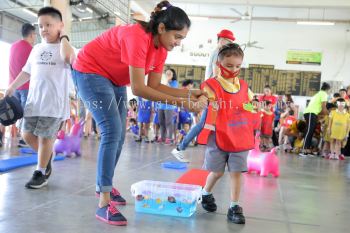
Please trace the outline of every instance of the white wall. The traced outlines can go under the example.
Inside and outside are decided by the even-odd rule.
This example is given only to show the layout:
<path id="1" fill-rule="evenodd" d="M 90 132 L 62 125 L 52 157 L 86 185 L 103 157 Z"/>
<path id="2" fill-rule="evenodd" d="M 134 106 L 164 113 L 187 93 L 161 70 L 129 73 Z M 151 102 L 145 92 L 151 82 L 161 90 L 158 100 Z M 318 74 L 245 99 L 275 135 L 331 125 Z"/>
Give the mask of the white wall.
<path id="1" fill-rule="evenodd" d="M 280 22 L 261 22 L 253 21 L 251 41 L 258 40 L 258 45 L 265 48 L 262 50 L 248 47 L 245 51 L 245 55 L 244 62 L 246 67 L 249 64 L 269 64 L 274 65 L 276 69 L 315 71 L 322 72 L 321 80 L 326 81 L 330 80 L 343 81 L 345 86 L 350 84 L 350 50 L 349 46 L 350 36 L 350 32 L 345 32 L 350 26 L 342 24 L 333 26 L 305 26 L 294 23 Z M 207 57 L 198 57 L 196 58 L 189 56 L 191 51 L 201 52 L 204 54 L 209 52 L 216 46 L 216 34 L 222 29 L 229 29 L 233 31 L 236 37 L 236 42 L 240 44 L 244 43 L 248 41 L 249 25 L 249 21 L 242 21 L 235 23 L 231 23 L 227 20 L 219 20 L 197 21 L 192 20 L 191 29 L 183 43 L 185 52 L 181 52 L 179 48 L 168 54 L 167 64 L 183 64 L 206 65 L 207 61 Z M 322 51 L 323 57 L 321 66 L 305 65 L 294 65 L 286 64 L 286 52 L 291 49 Z M 295 99 L 302 109 L 306 102 L 307 97 L 299 97 Z M 213 40 L 211 45 L 207 43 L 208 39 Z M 199 50 L 199 44 L 204 44 L 203 48 Z"/>

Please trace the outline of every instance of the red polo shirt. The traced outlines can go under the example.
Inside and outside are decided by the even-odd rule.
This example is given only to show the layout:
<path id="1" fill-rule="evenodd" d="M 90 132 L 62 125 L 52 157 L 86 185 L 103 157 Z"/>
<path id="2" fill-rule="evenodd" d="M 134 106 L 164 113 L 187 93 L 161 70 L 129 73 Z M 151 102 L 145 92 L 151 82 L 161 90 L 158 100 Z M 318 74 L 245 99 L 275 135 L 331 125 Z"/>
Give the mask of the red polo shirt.
<path id="1" fill-rule="evenodd" d="M 270 101 L 272 105 L 275 105 L 277 102 L 277 97 L 273 95 L 268 96 L 266 95 L 261 95 L 263 96 L 259 96 L 259 100 L 260 102 L 265 101 Z"/>
<path id="2" fill-rule="evenodd" d="M 111 28 L 86 45 L 81 49 L 73 66 L 73 68 L 81 72 L 97 74 L 109 79 L 115 84 L 119 86 L 127 85 L 130 83 L 129 70 L 129 66 L 132 66 L 145 69 L 145 75 L 151 72 L 162 73 L 164 64 L 167 56 L 167 51 L 164 47 L 155 48 L 152 33 L 146 33 L 140 24 L 134 24 L 132 25 L 124 25 Z"/>
<path id="3" fill-rule="evenodd" d="M 9 64 L 9 84 L 11 84 L 22 70 L 22 69 L 26 63 L 32 49 L 32 45 L 26 41 L 24 40 L 20 40 L 11 45 L 10 51 Z M 16 89 L 21 90 L 28 90 L 29 88 L 29 81 L 18 88 Z"/>

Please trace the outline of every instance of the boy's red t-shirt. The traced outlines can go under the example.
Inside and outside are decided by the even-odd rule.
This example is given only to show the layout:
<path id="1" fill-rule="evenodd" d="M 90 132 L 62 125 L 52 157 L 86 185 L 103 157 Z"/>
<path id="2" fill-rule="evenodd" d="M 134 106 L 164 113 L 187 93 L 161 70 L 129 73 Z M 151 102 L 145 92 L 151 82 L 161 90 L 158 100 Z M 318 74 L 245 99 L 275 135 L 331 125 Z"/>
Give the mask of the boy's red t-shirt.
<path id="1" fill-rule="evenodd" d="M 130 83 L 129 70 L 129 66 L 145 69 L 145 75 L 151 72 L 162 73 L 164 64 L 168 53 L 164 47 L 155 48 L 152 33 L 146 33 L 140 24 L 132 24 L 113 27 L 96 38 L 83 47 L 78 54 L 77 58 L 72 67 L 79 72 L 97 74 L 109 79 L 115 84 L 119 86 L 127 85 Z"/>

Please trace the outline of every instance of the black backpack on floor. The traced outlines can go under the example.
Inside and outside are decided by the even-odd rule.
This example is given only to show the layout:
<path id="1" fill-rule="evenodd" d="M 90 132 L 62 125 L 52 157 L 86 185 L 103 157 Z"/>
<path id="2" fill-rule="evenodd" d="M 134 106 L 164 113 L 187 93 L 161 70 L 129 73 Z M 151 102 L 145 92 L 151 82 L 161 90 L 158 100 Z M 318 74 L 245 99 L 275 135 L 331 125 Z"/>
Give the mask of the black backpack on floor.
<path id="1" fill-rule="evenodd" d="M 0 100 L 0 123 L 5 126 L 8 126 L 14 124 L 17 120 L 22 118 L 23 116 L 23 109 L 19 101 L 16 97 L 12 96 L 6 96 L 6 97 Z"/>

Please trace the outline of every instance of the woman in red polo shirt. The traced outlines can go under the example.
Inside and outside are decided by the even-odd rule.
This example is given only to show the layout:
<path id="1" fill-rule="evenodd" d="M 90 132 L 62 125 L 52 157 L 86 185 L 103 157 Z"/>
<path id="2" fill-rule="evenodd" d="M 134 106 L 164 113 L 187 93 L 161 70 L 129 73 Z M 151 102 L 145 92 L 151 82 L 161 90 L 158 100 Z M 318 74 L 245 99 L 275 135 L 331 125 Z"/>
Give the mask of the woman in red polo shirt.
<path id="1" fill-rule="evenodd" d="M 128 220 L 116 209 L 115 204 L 125 204 L 125 200 L 116 189 L 112 187 L 114 171 L 120 155 L 125 136 L 127 106 L 126 85 L 131 84 L 132 93 L 148 100 L 165 102 L 180 106 L 183 105 L 192 111 L 199 112 L 205 107 L 206 97 L 202 95 L 202 91 L 172 88 L 161 83 L 161 76 L 168 51 L 180 45 L 181 40 L 185 38 L 191 23 L 185 12 L 181 9 L 172 5 L 167 1 L 161 1 L 152 13 L 149 22 L 141 22 L 131 25 L 117 26 L 105 32 L 82 48 L 73 66 L 73 80 L 80 96 L 98 124 L 101 132 L 101 140 L 98 153 L 96 192 L 100 199 L 96 215 L 98 219 L 113 225 L 126 225 Z M 145 85 L 145 75 L 148 75 L 148 81 Z"/>

